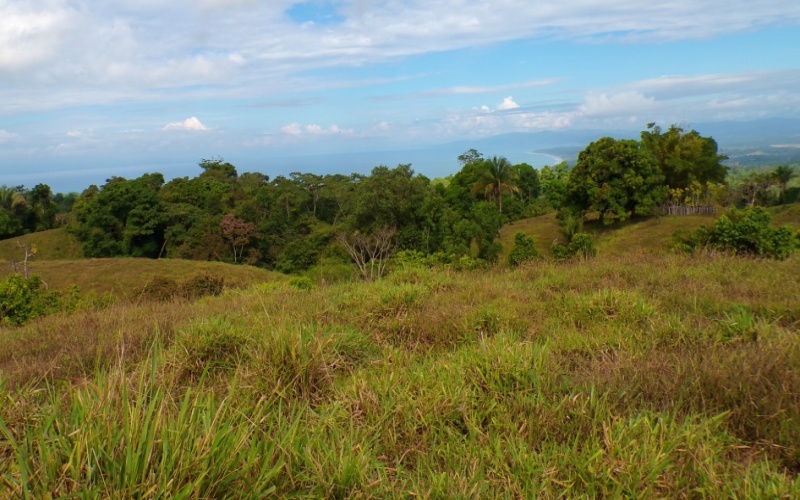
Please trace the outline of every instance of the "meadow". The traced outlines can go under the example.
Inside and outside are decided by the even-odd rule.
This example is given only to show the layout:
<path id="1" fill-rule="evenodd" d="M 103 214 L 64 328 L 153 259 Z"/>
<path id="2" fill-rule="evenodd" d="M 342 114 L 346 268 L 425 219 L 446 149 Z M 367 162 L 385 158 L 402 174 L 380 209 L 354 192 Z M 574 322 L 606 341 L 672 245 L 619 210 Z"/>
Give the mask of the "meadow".
<path id="1" fill-rule="evenodd" d="M 297 496 L 346 498 L 473 497 L 797 498 L 800 491 L 800 254 L 781 261 L 707 253 L 672 254 L 661 246 L 678 218 L 630 224 L 597 237 L 598 258 L 557 263 L 544 258 L 511 270 L 502 266 L 473 271 L 413 266 L 395 268 L 384 280 L 313 284 L 266 273 L 212 298 L 167 301 L 121 300 L 104 309 L 42 318 L 19 328 L 0 328 L 0 497 L 252 498 Z M 546 218 L 526 223 L 544 254 L 556 223 Z M 791 207 L 774 216 L 796 223 Z M 116 266 L 139 265 L 137 259 L 120 259 Z M 504 238 L 518 229 L 504 228 Z"/>

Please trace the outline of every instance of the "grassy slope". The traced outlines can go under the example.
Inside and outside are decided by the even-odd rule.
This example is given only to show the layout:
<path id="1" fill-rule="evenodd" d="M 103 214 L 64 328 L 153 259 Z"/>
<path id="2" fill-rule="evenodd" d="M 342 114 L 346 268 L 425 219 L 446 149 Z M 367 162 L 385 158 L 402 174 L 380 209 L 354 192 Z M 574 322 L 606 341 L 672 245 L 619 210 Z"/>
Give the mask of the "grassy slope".
<path id="1" fill-rule="evenodd" d="M 704 224 L 709 225 L 724 212 L 713 215 L 678 216 L 638 219 L 634 219 L 606 227 L 594 221 L 585 224 L 584 230 L 594 235 L 597 249 L 600 254 L 613 255 L 621 255 L 633 252 L 650 252 L 661 253 L 668 250 L 673 233 L 681 229 L 692 230 Z M 505 258 L 514 246 L 514 236 L 519 230 L 532 237 L 538 251 L 546 256 L 550 254 L 550 247 L 554 241 L 565 242 L 554 213 L 543 216 L 516 221 L 503 227 L 500 232 L 500 240 L 503 248 Z M 788 225 L 795 229 L 800 229 L 800 202 L 782 207 L 773 207 L 768 209 L 772 216 L 774 225 Z"/>
<path id="2" fill-rule="evenodd" d="M 285 275 L 250 266 L 238 266 L 216 262 L 206 262 L 175 259 L 144 259 L 124 258 L 112 259 L 96 259 L 36 261 L 31 264 L 31 272 L 39 275 L 51 286 L 57 289 L 64 289 L 73 284 L 78 285 L 82 292 L 94 292 L 99 293 L 110 292 L 117 296 L 124 297 L 153 280 L 157 276 L 171 278 L 177 281 L 182 281 L 199 274 L 207 274 L 225 279 L 226 284 L 238 287 L 269 281 L 284 280 Z"/>
<path id="3" fill-rule="evenodd" d="M 35 245 L 37 249 L 36 261 L 81 259 L 83 255 L 80 242 L 73 236 L 65 232 L 62 228 L 58 228 L 0 241 L 0 263 L 18 261 L 24 257 L 18 243 L 29 243 Z"/>
<path id="4" fill-rule="evenodd" d="M 195 497 L 289 495 L 309 497 L 691 497 L 797 497 L 800 492 L 800 307 L 800 255 L 781 262 L 714 256 L 659 255 L 640 253 L 573 264 L 537 263 L 517 269 L 462 273 L 419 269 L 399 271 L 378 283 L 345 283 L 303 291 L 284 285 L 255 287 L 192 303 L 117 305 L 109 310 L 43 319 L 19 330 L 0 330 L 0 371 L 13 381 L 63 380 L 52 399 L 35 387 L 0 388 L 0 399 L 15 403 L 0 407 L 6 438 L 0 437 L 0 477 L 11 496 L 25 485 L 34 497 L 84 492 L 89 496 L 176 496 L 183 487 Z"/>

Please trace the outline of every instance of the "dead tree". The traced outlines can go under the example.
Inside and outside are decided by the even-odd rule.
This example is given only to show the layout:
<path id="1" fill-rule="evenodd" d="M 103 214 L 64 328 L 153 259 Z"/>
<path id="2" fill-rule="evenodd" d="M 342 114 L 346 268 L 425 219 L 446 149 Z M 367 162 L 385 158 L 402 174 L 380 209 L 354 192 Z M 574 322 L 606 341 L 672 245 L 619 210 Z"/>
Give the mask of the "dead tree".
<path id="1" fill-rule="evenodd" d="M 29 263 L 30 259 L 36 255 L 37 251 L 36 246 L 28 243 L 17 242 L 17 245 L 23 250 L 24 258 L 22 262 L 22 274 L 25 279 L 29 279 Z M 13 261 L 14 273 L 18 272 L 17 269 L 17 263 Z"/>
<path id="2" fill-rule="evenodd" d="M 385 272 L 389 259 L 395 252 L 397 247 L 394 237 L 396 233 L 396 228 L 383 227 L 368 235 L 358 232 L 349 236 L 344 233 L 338 233 L 336 237 L 353 259 L 364 279 L 371 281 L 382 277 Z"/>

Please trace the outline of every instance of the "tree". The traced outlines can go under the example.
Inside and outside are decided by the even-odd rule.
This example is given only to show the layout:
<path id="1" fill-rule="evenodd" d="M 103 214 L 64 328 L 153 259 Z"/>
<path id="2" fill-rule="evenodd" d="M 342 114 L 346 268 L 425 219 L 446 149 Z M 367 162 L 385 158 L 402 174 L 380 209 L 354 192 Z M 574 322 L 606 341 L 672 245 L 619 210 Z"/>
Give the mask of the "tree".
<path id="1" fill-rule="evenodd" d="M 238 219 L 231 214 L 227 214 L 220 222 L 220 231 L 225 242 L 229 245 L 232 250 L 234 263 L 238 263 L 242 260 L 246 246 L 255 238 L 257 232 L 255 224 Z"/>
<path id="2" fill-rule="evenodd" d="M 71 219 L 67 229 L 78 237 L 83 245 L 84 255 L 88 257 L 112 257 L 122 255 L 157 258 L 163 247 L 166 219 L 163 205 L 158 195 L 164 180 L 160 173 L 144 175 L 136 179 L 129 180 L 119 177 L 112 177 L 101 189 L 91 185 L 75 204 L 71 212 Z"/>
<path id="3" fill-rule="evenodd" d="M 727 156 L 718 154 L 718 147 L 716 141 L 712 138 L 702 136 L 694 130 L 687 132 L 682 128 L 672 124 L 666 132 L 654 123 L 649 123 L 646 131 L 641 132 L 641 141 L 645 149 L 651 156 L 664 176 L 666 185 L 673 189 L 685 189 L 695 180 L 702 184 L 710 182 L 715 183 L 724 182 L 728 169 L 721 162 L 727 159 Z"/>
<path id="4" fill-rule="evenodd" d="M 348 236 L 341 232 L 337 234 L 336 238 L 355 262 L 362 276 L 370 282 L 383 276 L 390 257 L 395 253 L 397 246 L 394 240 L 396 229 L 388 227 L 383 227 L 370 234 L 356 232 Z"/>
<path id="5" fill-rule="evenodd" d="M 516 183 L 520 196 L 525 204 L 531 204 L 541 194 L 541 184 L 538 172 L 531 166 L 525 163 L 521 163 L 513 166 L 513 169 L 516 173 Z"/>
<path id="6" fill-rule="evenodd" d="M 481 176 L 474 185 L 472 191 L 473 195 L 477 194 L 482 192 L 488 200 L 496 203 L 499 213 L 502 213 L 502 196 L 505 192 L 510 195 L 520 190 L 516 183 L 518 177 L 518 173 L 511 165 L 506 158 L 494 156 L 490 159 L 486 160 L 482 163 L 482 172 Z"/>
<path id="7" fill-rule="evenodd" d="M 616 140 L 607 136 L 590 144 L 579 155 L 577 163 L 570 174 L 568 187 L 572 202 L 585 216 L 587 212 L 596 212 L 601 220 L 608 225 L 615 219 L 624 220 L 633 214 L 649 216 L 666 197 L 667 189 L 664 183 L 664 177 L 651 157 L 638 141 L 632 140 Z"/>
<path id="8" fill-rule="evenodd" d="M 567 188 L 570 172 L 566 162 L 562 162 L 551 167 L 549 166 L 543 166 L 539 174 L 542 195 L 548 205 L 554 209 L 559 209 L 566 203 L 568 196 L 568 188 Z"/>
<path id="9" fill-rule="evenodd" d="M 464 153 L 458 156 L 458 161 L 461 165 L 463 167 L 470 164 L 475 164 L 479 163 L 483 161 L 483 154 L 474 149 L 470 149 Z"/>
<path id="10" fill-rule="evenodd" d="M 238 176 L 235 166 L 221 158 L 212 159 L 203 159 L 199 162 L 199 166 L 204 170 L 200 177 L 205 178 L 211 178 L 223 181 L 230 182 L 235 181 Z"/>
<path id="11" fill-rule="evenodd" d="M 783 165 L 776 167 L 772 174 L 772 176 L 779 185 L 781 192 L 781 204 L 785 203 L 785 197 L 786 191 L 788 184 L 791 180 L 797 176 L 792 167 Z"/>

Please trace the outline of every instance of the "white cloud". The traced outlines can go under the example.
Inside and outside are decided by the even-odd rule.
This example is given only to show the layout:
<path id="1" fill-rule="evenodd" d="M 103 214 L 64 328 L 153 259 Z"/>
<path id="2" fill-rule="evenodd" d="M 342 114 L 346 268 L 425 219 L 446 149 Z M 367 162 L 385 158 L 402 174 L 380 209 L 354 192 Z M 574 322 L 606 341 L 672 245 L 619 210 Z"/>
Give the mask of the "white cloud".
<path id="1" fill-rule="evenodd" d="M 73 138 L 79 138 L 83 135 L 82 134 L 80 131 L 74 130 L 76 131 L 70 131 L 66 133 L 67 136 Z"/>
<path id="2" fill-rule="evenodd" d="M 503 102 L 496 108 L 499 110 L 509 110 L 519 108 L 519 104 L 518 104 L 513 100 L 511 96 L 504 98 Z"/>
<path id="3" fill-rule="evenodd" d="M 634 114 L 650 111 L 654 110 L 657 106 L 656 100 L 637 92 L 629 91 L 611 95 L 603 93 L 589 93 L 585 98 L 585 102 L 578 108 L 582 115 L 586 117 L 605 117 Z"/>
<path id="4" fill-rule="evenodd" d="M 188 118 L 182 122 L 175 122 L 169 123 L 164 126 L 162 130 L 173 130 L 196 131 L 206 131 L 209 129 L 200 122 L 198 118 L 193 116 Z"/>
<path id="5" fill-rule="evenodd" d="M 302 132 L 302 127 L 297 123 L 292 123 L 281 127 L 281 132 L 287 135 L 300 135 Z"/>
<path id="6" fill-rule="evenodd" d="M 333 135 L 347 135 L 355 133 L 352 129 L 343 129 L 334 124 L 326 128 L 316 124 L 309 124 L 305 126 L 295 122 L 284 126 L 280 129 L 283 134 L 293 136 L 297 136 L 305 134 L 314 136 Z"/>

